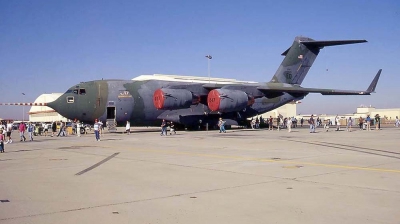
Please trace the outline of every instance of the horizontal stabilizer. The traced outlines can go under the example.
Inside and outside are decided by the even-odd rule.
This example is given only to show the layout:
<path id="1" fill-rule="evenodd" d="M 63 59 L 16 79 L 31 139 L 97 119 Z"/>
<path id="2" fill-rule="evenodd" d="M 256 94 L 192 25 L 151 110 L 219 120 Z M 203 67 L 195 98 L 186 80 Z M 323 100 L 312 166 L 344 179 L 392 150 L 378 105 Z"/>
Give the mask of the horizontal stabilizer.
<path id="1" fill-rule="evenodd" d="M 266 95 L 268 95 L 276 93 L 281 93 L 283 92 L 288 93 L 294 96 L 304 96 L 308 94 L 309 93 L 319 93 L 323 95 L 370 95 L 373 91 L 374 93 L 378 82 L 382 69 L 380 69 L 372 81 L 370 85 L 365 91 L 349 90 L 325 89 L 315 88 L 304 88 L 298 85 L 287 85 L 289 84 L 284 85 L 278 84 L 279 85 L 274 85 L 270 83 L 270 85 L 257 87 L 257 89 L 264 93 Z"/>
<path id="2" fill-rule="evenodd" d="M 333 40 L 329 41 L 301 41 L 299 42 L 307 46 L 312 46 L 322 48 L 328 46 L 333 46 L 350 44 L 363 43 L 368 42 L 365 40 Z"/>
<path id="3" fill-rule="evenodd" d="M 289 51 L 291 47 L 290 47 L 280 55 L 285 56 L 286 56 Z"/>

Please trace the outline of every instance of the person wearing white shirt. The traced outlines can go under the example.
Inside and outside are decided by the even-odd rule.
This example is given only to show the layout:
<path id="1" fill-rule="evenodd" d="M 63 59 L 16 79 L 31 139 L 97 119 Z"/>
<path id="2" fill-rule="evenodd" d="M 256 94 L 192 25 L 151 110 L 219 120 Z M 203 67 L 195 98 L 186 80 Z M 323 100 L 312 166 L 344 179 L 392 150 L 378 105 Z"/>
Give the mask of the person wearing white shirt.
<path id="1" fill-rule="evenodd" d="M 100 134 L 99 132 L 101 127 L 100 127 L 101 125 L 99 124 L 97 119 L 95 119 L 95 122 L 93 126 L 94 131 L 96 139 L 96 141 L 100 141 Z"/>
<path id="2" fill-rule="evenodd" d="M 81 127 L 82 125 L 78 119 L 76 123 L 77 133 L 77 137 L 80 137 L 81 135 Z"/>
<path id="3" fill-rule="evenodd" d="M 340 131 L 340 120 L 339 116 L 336 116 L 335 120 L 336 126 L 336 131 Z"/>
<path id="4" fill-rule="evenodd" d="M 11 121 L 8 121 L 7 125 L 6 126 L 6 137 L 9 139 L 4 143 L 7 144 L 11 144 L 13 142 L 11 137 L 11 133 L 13 129 L 13 123 L 12 125 Z"/>
<path id="5" fill-rule="evenodd" d="M 289 117 L 287 120 L 287 126 L 288 132 L 291 132 L 292 124 L 292 119 Z"/>

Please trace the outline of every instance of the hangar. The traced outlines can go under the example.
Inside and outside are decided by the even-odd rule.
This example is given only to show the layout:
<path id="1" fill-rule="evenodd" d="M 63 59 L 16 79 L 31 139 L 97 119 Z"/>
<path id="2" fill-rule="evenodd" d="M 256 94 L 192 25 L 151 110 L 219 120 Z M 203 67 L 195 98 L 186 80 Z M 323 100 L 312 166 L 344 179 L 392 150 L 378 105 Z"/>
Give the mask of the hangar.
<path id="1" fill-rule="evenodd" d="M 66 118 L 62 116 L 53 109 L 49 107 L 45 106 L 32 106 L 28 113 L 29 117 L 29 121 L 34 122 L 46 122 L 59 121 L 61 120 L 65 122 L 67 121 L 67 118 Z M 52 102 L 58 98 L 63 94 L 61 93 L 53 93 L 49 94 L 43 94 L 38 97 L 34 102 L 35 103 L 47 103 Z"/>
<path id="2" fill-rule="evenodd" d="M 293 102 L 285 104 L 280 107 L 273 110 L 260 115 L 264 118 L 267 118 L 271 116 L 274 118 L 276 118 L 279 116 L 286 118 L 287 117 L 295 117 L 297 112 L 297 104 L 302 102 L 298 101 L 297 102 Z"/>

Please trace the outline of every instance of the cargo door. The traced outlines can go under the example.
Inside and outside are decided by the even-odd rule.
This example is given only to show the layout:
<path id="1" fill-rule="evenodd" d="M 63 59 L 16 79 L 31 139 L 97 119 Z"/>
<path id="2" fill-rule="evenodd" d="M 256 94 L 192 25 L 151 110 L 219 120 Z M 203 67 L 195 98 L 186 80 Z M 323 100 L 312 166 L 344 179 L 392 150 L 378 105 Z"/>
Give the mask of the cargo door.
<path id="1" fill-rule="evenodd" d="M 107 108 L 107 117 L 106 122 L 107 127 L 110 132 L 116 132 L 117 130 L 116 125 L 116 107 L 114 106 L 114 102 L 109 102 Z"/>

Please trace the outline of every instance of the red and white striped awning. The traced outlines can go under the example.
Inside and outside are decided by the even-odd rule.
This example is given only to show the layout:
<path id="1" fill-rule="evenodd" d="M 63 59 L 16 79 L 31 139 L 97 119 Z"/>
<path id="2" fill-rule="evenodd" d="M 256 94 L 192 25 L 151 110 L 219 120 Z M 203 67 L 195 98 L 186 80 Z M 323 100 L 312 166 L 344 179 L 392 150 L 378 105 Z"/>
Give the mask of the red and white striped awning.
<path id="1" fill-rule="evenodd" d="M 4 105 L 5 106 L 47 106 L 47 103 L 0 103 L 0 106 Z"/>

